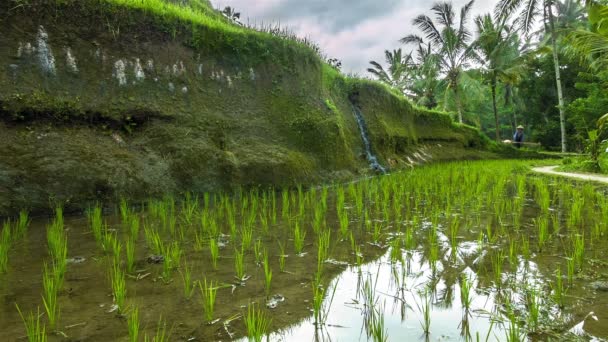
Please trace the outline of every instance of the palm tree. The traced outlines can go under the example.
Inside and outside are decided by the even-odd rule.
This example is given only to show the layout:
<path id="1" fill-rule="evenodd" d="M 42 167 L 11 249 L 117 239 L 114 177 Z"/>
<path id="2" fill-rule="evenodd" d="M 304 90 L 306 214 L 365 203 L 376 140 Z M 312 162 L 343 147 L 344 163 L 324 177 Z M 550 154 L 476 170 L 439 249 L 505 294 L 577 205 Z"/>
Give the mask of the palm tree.
<path id="1" fill-rule="evenodd" d="M 483 65 L 484 77 L 489 84 L 492 97 L 492 106 L 494 114 L 496 130 L 496 141 L 500 141 L 500 126 L 497 105 L 497 86 L 499 81 L 511 84 L 515 82 L 521 74 L 521 64 L 518 60 L 519 56 L 519 44 L 517 35 L 511 29 L 508 25 L 495 22 L 492 18 L 490 14 L 482 16 L 475 17 L 475 24 L 477 28 L 478 37 L 474 44 L 479 62 Z"/>
<path id="2" fill-rule="evenodd" d="M 608 65 L 608 28 L 605 23 L 608 23 L 608 6 L 599 4 L 591 1 L 588 5 L 590 30 L 579 29 L 570 33 L 567 39 L 577 53 L 581 56 L 588 59 L 592 68 L 598 70 L 604 70 Z"/>
<path id="3" fill-rule="evenodd" d="M 404 94 L 406 89 L 410 70 L 412 63 L 412 58 L 411 54 L 404 56 L 402 49 L 399 49 L 391 51 L 385 50 L 385 59 L 388 66 L 388 70 L 385 70 L 381 64 L 375 61 L 369 61 L 373 68 L 368 68 L 367 71 L 374 75 L 379 81 L 397 89 L 398 89 Z"/>
<path id="4" fill-rule="evenodd" d="M 516 21 L 522 31 L 528 36 L 532 30 L 536 20 L 540 16 L 545 24 L 545 28 L 549 33 L 554 63 L 556 83 L 558 96 L 558 107 L 560 115 L 561 141 L 562 152 L 567 152 L 566 135 L 565 105 L 562 85 L 559 58 L 557 44 L 558 31 L 556 27 L 556 19 L 554 15 L 554 10 L 557 0 L 500 0 L 495 12 L 497 21 L 504 22 L 516 11 L 521 8 L 521 11 Z"/>
<path id="5" fill-rule="evenodd" d="M 434 53 L 438 58 L 440 71 L 445 74 L 448 88 L 453 91 L 456 102 L 459 122 L 463 123 L 462 102 L 460 96 L 459 83 L 463 69 L 467 67 L 472 55 L 472 50 L 469 44 L 471 36 L 467 26 L 471 9 L 475 1 L 472 0 L 461 8 L 458 22 L 456 22 L 456 15 L 451 2 L 441 2 L 434 4 L 431 9 L 434 13 L 437 24 L 429 17 L 425 15 L 421 15 L 415 18 L 413 22 L 425 35 L 432 47 Z M 402 43 L 407 44 L 411 43 L 424 44 L 423 38 L 417 35 L 409 35 L 401 39 Z"/>
<path id="6" fill-rule="evenodd" d="M 416 50 L 416 56 L 412 74 L 412 80 L 408 89 L 407 90 L 412 93 L 417 104 L 430 109 L 435 108 L 437 105 L 436 93 L 440 84 L 439 75 L 439 58 L 433 53 L 431 44 L 419 44 Z"/>

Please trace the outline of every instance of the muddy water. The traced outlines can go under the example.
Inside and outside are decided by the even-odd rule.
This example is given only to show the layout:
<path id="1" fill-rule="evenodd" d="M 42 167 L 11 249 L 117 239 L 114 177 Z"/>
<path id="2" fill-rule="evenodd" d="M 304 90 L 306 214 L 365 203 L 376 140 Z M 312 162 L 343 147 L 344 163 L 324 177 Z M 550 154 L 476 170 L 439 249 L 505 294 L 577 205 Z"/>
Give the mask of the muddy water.
<path id="1" fill-rule="evenodd" d="M 257 241 L 267 250 L 273 272 L 271 297 L 285 298 L 273 309 L 265 308 L 264 270 L 256 263 L 253 247 L 245 255 L 246 274 L 252 277 L 243 283 L 235 279 L 234 250 L 241 245 L 238 237 L 231 239 L 225 216 L 218 214 L 222 245 L 217 271 L 212 268 L 208 245 L 196 251 L 194 233 L 200 226 L 184 227 L 183 240 L 164 230 L 150 212 L 134 210 L 142 223 L 136 249 L 136 271 L 127 277 L 127 306 L 139 308 L 142 333 L 152 336 L 163 318 L 174 341 L 223 341 L 243 338 L 246 333 L 243 315 L 251 303 L 258 303 L 272 320 L 270 341 L 370 341 L 368 320 L 371 309 L 384 320 L 384 330 L 390 341 L 430 340 L 435 341 L 456 341 L 473 340 L 506 341 L 514 322 L 519 331 L 515 335 L 521 340 L 599 340 L 608 338 L 608 289 L 597 284 L 608 277 L 606 235 L 590 239 L 592 227 L 604 224 L 591 196 L 602 190 L 584 191 L 587 205 L 583 213 L 586 240 L 584 269 L 575 274 L 572 284 L 566 280 L 566 263 L 570 232 L 566 225 L 572 200 L 561 189 L 565 187 L 581 189 L 580 185 L 554 180 L 547 180 L 552 196 L 550 212 L 562 227 L 558 232 L 551 226 L 549 239 L 541 250 L 536 245 L 538 234 L 536 222 L 541 215 L 533 184 L 529 184 L 521 215 L 511 213 L 497 214 L 490 202 L 437 212 L 427 208 L 440 208 L 439 200 L 423 191 L 406 196 L 411 203 L 401 207 L 404 212 L 399 219 L 387 220 L 373 206 L 374 195 L 369 195 L 369 217 L 358 215 L 354 198 L 347 198 L 345 205 L 353 235 L 363 257 L 363 263 L 358 266 L 349 240 L 341 237 L 335 209 L 335 196 L 330 193 L 325 221 L 332 234 L 329 257 L 324 264 L 322 285 L 328 289 L 324 304 L 327 319 L 315 324 L 312 313 L 312 281 L 317 268 L 317 240 L 313 227 L 315 200 L 309 200 L 303 214 L 293 204 L 287 217 L 281 217 L 281 204 L 276 205 L 277 219 L 265 233 L 257 220 L 252 245 Z M 100 341 L 129 340 L 126 317 L 112 310 L 113 300 L 108 274 L 110 260 L 94 240 L 86 218 L 67 218 L 64 223 L 68 239 L 68 266 L 65 283 L 60 294 L 61 315 L 56 332 L 49 333 L 49 339 L 56 341 Z M 14 304 L 26 312 L 42 306 L 42 270 L 44 262 L 49 262 L 45 230 L 48 220 L 40 219 L 33 221 L 25 238 L 14 242 L 9 257 L 9 271 L 0 277 L 0 341 L 25 340 L 25 330 Z M 180 270 L 174 270 L 169 278 L 162 279 L 162 265 L 147 263 L 147 257 L 152 254 L 144 236 L 143 225 L 158 228 L 166 241 L 179 241 L 184 253 L 183 259 L 192 269 L 194 281 L 213 280 L 219 284 L 214 317 L 220 320 L 211 324 L 204 319 L 199 290 L 189 299 L 185 298 Z M 295 220 L 307 231 L 303 255 L 295 255 L 292 230 Z M 566 291 L 562 308 L 553 298 L 557 268 L 562 270 Z M 105 216 L 110 229 L 124 242 L 127 230 L 118 216 Z M 472 282 L 470 309 L 463 309 L 460 291 L 463 275 Z M 536 327 L 530 324 L 530 293 L 537 293 L 533 300 L 540 312 Z M 423 328 L 425 298 L 430 302 L 430 330 L 428 335 Z M 366 227 L 368 222 L 381 224 L 380 240 Z M 280 241 L 287 255 L 283 273 L 279 267 Z M 458 221 L 459 229 L 455 239 L 450 238 L 450 224 Z M 416 204 L 415 196 L 429 196 Z M 513 257 L 509 257 L 511 245 L 515 246 Z M 310 197 L 318 200 L 319 191 Z M 372 290 L 365 294 L 366 283 Z"/>

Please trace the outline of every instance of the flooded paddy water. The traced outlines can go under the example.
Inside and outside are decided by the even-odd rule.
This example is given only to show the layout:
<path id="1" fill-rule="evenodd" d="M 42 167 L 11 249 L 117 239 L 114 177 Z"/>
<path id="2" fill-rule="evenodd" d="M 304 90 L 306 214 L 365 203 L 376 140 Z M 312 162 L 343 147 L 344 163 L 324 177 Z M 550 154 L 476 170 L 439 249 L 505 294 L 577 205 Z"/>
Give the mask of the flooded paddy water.
<path id="1" fill-rule="evenodd" d="M 105 214 L 100 207 L 92 207 L 84 217 L 64 217 L 59 208 L 54 218 L 29 220 L 26 214 L 5 223 L 0 234 L 0 341 L 64 341 L 224 341 L 240 339 L 282 341 L 484 341 L 608 340 L 608 201 L 604 187 L 529 173 L 530 161 L 493 161 L 440 164 L 343 185 L 288 191 L 251 191 L 153 200 L 142 205 L 122 202 L 115 215 Z"/>

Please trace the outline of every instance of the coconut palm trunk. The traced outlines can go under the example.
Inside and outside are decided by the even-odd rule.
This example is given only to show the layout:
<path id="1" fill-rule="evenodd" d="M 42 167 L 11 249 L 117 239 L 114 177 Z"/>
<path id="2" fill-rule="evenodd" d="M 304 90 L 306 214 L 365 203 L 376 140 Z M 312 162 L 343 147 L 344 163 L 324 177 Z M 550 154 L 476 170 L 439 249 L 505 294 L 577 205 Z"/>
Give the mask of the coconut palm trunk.
<path id="1" fill-rule="evenodd" d="M 552 47 L 557 89 L 558 99 L 558 107 L 560 115 L 561 144 L 563 154 L 564 153 L 567 152 L 566 133 L 565 105 L 562 86 L 560 65 L 559 60 L 557 45 L 557 40 L 555 26 L 555 21 L 552 8 L 550 2 L 547 7 L 548 7 L 548 15 L 551 40 Z"/>
<path id="2" fill-rule="evenodd" d="M 493 76 L 491 82 L 490 86 L 491 88 L 492 102 L 496 128 L 495 135 L 496 133 L 496 141 L 498 142 L 501 140 L 500 135 L 500 130 L 498 114 L 496 94 L 497 82 L 496 76 Z"/>
<path id="3" fill-rule="evenodd" d="M 462 103 L 460 95 L 460 92 L 458 88 L 458 87 L 457 83 L 453 88 L 457 109 L 459 123 L 463 124 L 463 114 Z"/>

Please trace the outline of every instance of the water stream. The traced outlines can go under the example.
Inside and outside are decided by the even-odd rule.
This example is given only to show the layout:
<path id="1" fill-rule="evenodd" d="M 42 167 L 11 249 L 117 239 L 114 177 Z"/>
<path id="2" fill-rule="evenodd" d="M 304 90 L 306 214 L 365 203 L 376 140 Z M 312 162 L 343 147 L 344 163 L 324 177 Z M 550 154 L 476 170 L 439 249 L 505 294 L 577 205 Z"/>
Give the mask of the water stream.
<path id="1" fill-rule="evenodd" d="M 366 157 L 372 169 L 380 172 L 384 174 L 388 171 L 379 163 L 377 158 L 372 151 L 372 150 L 366 123 L 360 110 L 356 105 L 353 105 L 353 112 L 357 122 L 361 135 L 365 147 Z"/>

